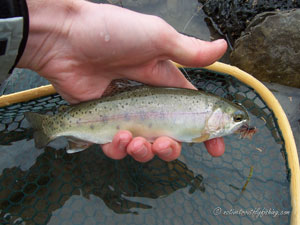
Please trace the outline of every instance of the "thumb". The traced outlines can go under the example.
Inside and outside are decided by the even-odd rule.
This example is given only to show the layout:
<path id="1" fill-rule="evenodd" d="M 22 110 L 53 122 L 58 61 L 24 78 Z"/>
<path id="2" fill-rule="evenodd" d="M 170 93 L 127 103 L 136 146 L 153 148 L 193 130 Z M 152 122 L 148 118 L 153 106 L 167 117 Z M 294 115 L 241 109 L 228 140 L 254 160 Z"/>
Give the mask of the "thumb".
<path id="1" fill-rule="evenodd" d="M 191 37 L 176 32 L 176 36 L 172 39 L 171 43 L 167 47 L 167 53 L 172 60 L 180 64 L 187 66 L 196 67 L 200 67 L 209 65 L 213 63 L 219 59 L 225 52 L 227 48 L 227 44 L 225 40 L 221 39 L 211 42 L 204 41 Z"/>

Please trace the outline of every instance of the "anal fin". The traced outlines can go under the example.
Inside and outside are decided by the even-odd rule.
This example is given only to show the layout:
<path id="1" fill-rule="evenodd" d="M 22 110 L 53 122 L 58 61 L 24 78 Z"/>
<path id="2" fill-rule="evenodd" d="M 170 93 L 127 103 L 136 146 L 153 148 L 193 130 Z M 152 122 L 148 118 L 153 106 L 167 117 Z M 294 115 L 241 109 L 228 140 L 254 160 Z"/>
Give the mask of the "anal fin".
<path id="1" fill-rule="evenodd" d="M 71 154 L 83 151 L 84 150 L 91 146 L 93 143 L 86 142 L 79 139 L 72 138 L 68 138 L 68 144 L 67 153 Z"/>

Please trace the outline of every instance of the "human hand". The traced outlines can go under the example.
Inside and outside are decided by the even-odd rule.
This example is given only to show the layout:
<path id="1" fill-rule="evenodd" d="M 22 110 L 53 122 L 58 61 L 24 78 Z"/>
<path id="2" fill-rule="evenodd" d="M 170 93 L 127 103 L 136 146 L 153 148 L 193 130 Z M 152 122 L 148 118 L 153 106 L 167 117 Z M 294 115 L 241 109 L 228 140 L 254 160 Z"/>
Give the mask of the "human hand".
<path id="1" fill-rule="evenodd" d="M 49 0 L 27 0 L 30 19 L 30 28 L 28 40 L 24 53 L 17 66 L 34 70 L 50 81 L 63 98 L 72 104 L 92 99 L 100 98 L 108 85 L 113 79 L 125 78 L 153 85 L 194 88 L 192 84 L 187 81 L 179 70 L 174 66 L 170 60 L 189 66 L 199 67 L 211 64 L 224 54 L 227 46 L 225 41 L 206 42 L 180 34 L 160 18 L 135 12 L 115 6 L 103 4 L 96 4 L 79 0 L 67 0 L 63 1 Z M 160 137 L 152 144 L 141 137 L 132 138 L 131 132 L 125 131 L 120 131 L 111 143 L 102 146 L 104 153 L 111 158 L 120 159 L 129 154 L 138 161 L 145 162 L 157 155 L 164 160 L 169 161 L 176 159 L 180 154 L 181 144 L 167 137 Z M 209 153 L 214 156 L 222 155 L 225 149 L 223 139 L 219 138 L 204 142 Z"/>

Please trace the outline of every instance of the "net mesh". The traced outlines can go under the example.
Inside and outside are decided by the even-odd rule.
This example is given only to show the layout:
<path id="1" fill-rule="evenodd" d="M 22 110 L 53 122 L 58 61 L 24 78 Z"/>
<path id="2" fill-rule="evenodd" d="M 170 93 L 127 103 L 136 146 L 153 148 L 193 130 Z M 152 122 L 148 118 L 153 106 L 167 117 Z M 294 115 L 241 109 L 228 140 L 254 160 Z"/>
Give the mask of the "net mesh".
<path id="1" fill-rule="evenodd" d="M 44 112 L 55 112 L 59 106 L 67 103 L 58 95 L 54 95 L 16 104 L 0 109 L 0 224 L 149 224 L 287 224 L 290 220 L 291 208 L 289 186 L 290 176 L 284 143 L 274 115 L 254 90 L 230 76 L 201 69 L 190 68 L 183 71 L 190 79 L 196 87 L 242 104 L 249 112 L 252 126 L 256 126 L 258 131 L 251 140 L 241 139 L 236 135 L 225 137 L 226 151 L 222 157 L 214 158 L 207 153 L 203 144 L 184 145 L 180 158 L 171 162 L 166 162 L 156 158 L 146 163 L 135 162 L 130 156 L 118 161 L 107 158 L 102 152 L 100 146 L 94 145 L 85 151 L 74 154 L 67 154 L 62 140 L 58 139 L 42 150 L 36 149 L 32 140 L 33 132 L 23 115 L 25 111 Z"/>

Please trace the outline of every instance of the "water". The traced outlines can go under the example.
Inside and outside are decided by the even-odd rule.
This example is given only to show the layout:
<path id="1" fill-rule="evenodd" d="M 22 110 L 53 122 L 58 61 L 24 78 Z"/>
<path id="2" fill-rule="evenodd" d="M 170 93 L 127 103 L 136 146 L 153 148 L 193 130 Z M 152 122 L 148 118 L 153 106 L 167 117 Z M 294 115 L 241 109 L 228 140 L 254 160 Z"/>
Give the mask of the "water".
<path id="1" fill-rule="evenodd" d="M 298 157 L 300 154 L 300 89 L 296 88 L 289 87 L 277 84 L 273 84 L 265 83 L 265 84 L 273 93 L 283 108 L 288 118 L 293 132 L 297 147 L 298 153 Z"/>
<path id="2" fill-rule="evenodd" d="M 12 221 L 20 217 L 28 224 L 177 224 L 199 224 L 206 220 L 208 224 L 218 224 L 222 222 L 229 225 L 232 219 L 244 224 L 250 224 L 257 220 L 268 223 L 269 217 L 258 218 L 231 216 L 217 216 L 213 214 L 215 208 L 220 207 L 224 210 L 255 209 L 264 207 L 279 210 L 290 210 L 289 190 L 285 169 L 278 169 L 283 167 L 283 162 L 280 151 L 281 144 L 276 143 L 263 121 L 252 116 L 253 125 L 257 126 L 259 130 L 268 136 L 255 135 L 253 140 L 242 140 L 235 136 L 226 137 L 225 142 L 227 147 L 226 154 L 219 158 L 212 158 L 206 151 L 202 143 L 192 146 L 184 145 L 182 154 L 178 160 L 169 163 L 156 159 L 144 164 L 138 163 L 128 157 L 121 161 L 114 161 L 104 156 L 99 146 L 94 146 L 85 151 L 74 154 L 67 154 L 65 149 L 56 149 L 49 147 L 42 150 L 35 149 L 33 140 L 21 140 L 13 142 L 9 147 L 1 145 L 1 153 L 5 148 L 7 153 L 0 158 L 5 158 L 7 163 L 0 177 L 1 189 L 0 193 L 1 207 L 10 213 L 10 217 L 6 216 L 6 221 Z M 251 166 L 255 167 L 254 172 L 245 192 L 241 194 L 241 189 L 245 183 Z M 272 220 L 274 224 L 287 223 L 289 217 L 278 217 Z M 257 151 L 258 146 L 262 151 Z"/>
<path id="3" fill-rule="evenodd" d="M 289 216 L 261 216 L 226 215 L 232 210 L 256 210 L 260 213 L 264 208 L 290 212 L 289 185 L 282 155 L 280 151 L 282 146 L 263 120 L 256 116 L 259 112 L 255 111 L 251 116 L 252 125 L 258 127 L 259 133 L 250 140 L 242 140 L 235 136 L 225 137 L 226 151 L 222 157 L 212 158 L 206 151 L 202 143 L 191 146 L 184 144 L 182 154 L 178 160 L 169 163 L 156 159 L 144 164 L 138 163 L 128 157 L 120 161 L 112 160 L 103 155 L 99 146 L 93 146 L 85 151 L 70 155 L 61 146 L 59 141 L 55 144 L 42 150 L 37 150 L 34 146 L 31 133 L 25 120 L 22 125 L 26 131 L 15 132 L 13 139 L 1 132 L 0 136 L 10 140 L 5 143 L 0 141 L 0 197 L 1 201 L 0 223 L 31 224 L 167 224 L 262 224 L 288 224 Z M 154 14 L 162 17 L 179 31 L 198 37 L 204 40 L 210 40 L 211 35 L 197 1 L 172 0 L 160 1 L 139 1 L 129 0 L 113 2 L 143 13 Z M 299 90 L 273 85 L 272 89 L 283 105 L 291 122 L 298 145 L 299 143 Z M 249 175 L 251 165 L 255 169 L 245 192 L 240 193 Z M 255 105 L 264 106 L 260 99 L 255 99 Z M 221 209 L 222 215 L 217 215 L 217 210 Z M 0 132 L 6 128 L 0 126 Z"/>

